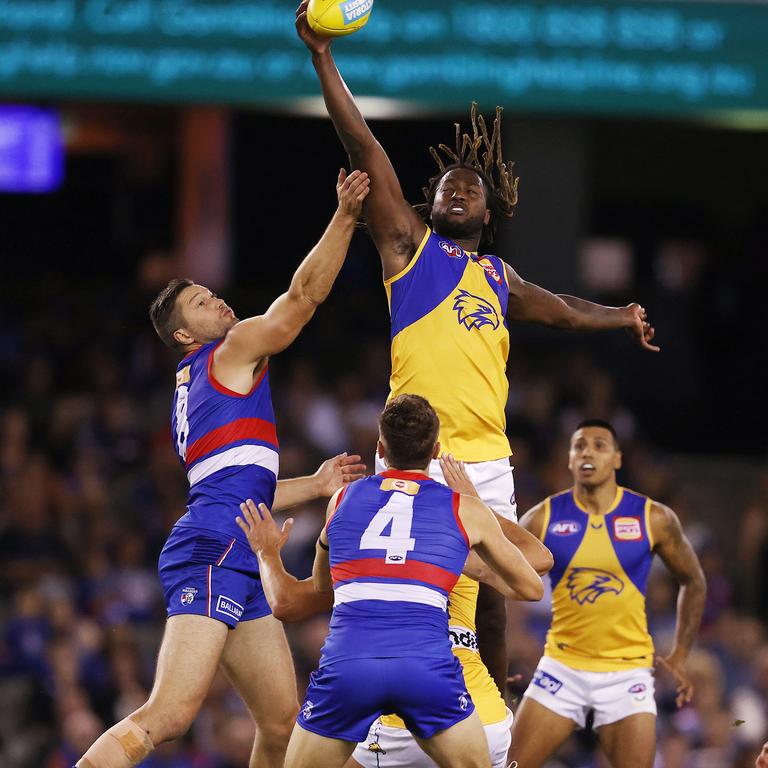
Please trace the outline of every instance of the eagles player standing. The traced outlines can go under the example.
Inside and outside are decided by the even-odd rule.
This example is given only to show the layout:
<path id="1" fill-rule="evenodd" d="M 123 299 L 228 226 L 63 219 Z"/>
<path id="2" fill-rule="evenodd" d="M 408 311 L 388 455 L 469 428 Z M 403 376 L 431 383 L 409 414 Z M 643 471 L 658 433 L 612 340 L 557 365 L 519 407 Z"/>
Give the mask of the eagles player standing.
<path id="1" fill-rule="evenodd" d="M 441 448 L 463 463 L 482 501 L 499 514 L 516 521 L 515 494 L 505 420 L 508 385 L 505 371 L 509 350 L 508 320 L 575 330 L 627 329 L 645 349 L 658 350 L 651 344 L 654 334 L 643 308 L 635 303 L 622 307 L 605 307 L 572 296 L 556 295 L 526 281 L 498 256 L 482 255 L 490 246 L 499 220 L 511 217 L 517 198 L 517 179 L 502 154 L 500 109 L 490 135 L 482 118 L 472 114 L 472 135 L 461 135 L 457 125 L 455 151 L 440 144 L 448 164 L 432 149 L 439 168 L 425 189 L 424 217 L 406 200 L 387 154 L 372 133 L 336 67 L 330 49 L 331 39 L 314 33 L 307 23 L 305 0 L 296 11 L 297 32 L 310 51 L 330 117 L 354 167 L 367 171 L 374 181 L 363 211 L 366 223 L 380 255 L 391 318 L 392 371 L 390 399 L 411 392 L 426 397 L 439 415 Z M 482 585 L 479 596 L 478 633 L 481 655 L 502 692 L 505 686 L 508 661 L 504 642 L 505 604 L 498 593 Z M 433 479 L 444 482 L 438 462 L 432 462 L 428 471 Z M 376 471 L 386 470 L 380 462 Z"/>
<path id="2" fill-rule="evenodd" d="M 612 425 L 599 419 L 583 420 L 571 438 L 568 464 L 574 480 L 573 488 L 548 498 L 527 512 L 520 524 L 543 541 L 553 554 L 554 565 L 550 572 L 553 616 L 543 656 L 514 719 L 510 757 L 526 768 L 538 768 L 568 737 L 576 727 L 584 727 L 588 712 L 592 709 L 599 742 L 614 768 L 651 768 L 654 760 L 656 707 L 654 699 L 653 644 L 646 625 L 645 591 L 652 558 L 657 553 L 680 585 L 674 648 L 658 662 L 677 679 L 677 706 L 690 702 L 694 690 L 683 669 L 699 627 L 707 588 L 699 562 L 672 509 L 616 484 L 616 474 L 623 458 Z"/>

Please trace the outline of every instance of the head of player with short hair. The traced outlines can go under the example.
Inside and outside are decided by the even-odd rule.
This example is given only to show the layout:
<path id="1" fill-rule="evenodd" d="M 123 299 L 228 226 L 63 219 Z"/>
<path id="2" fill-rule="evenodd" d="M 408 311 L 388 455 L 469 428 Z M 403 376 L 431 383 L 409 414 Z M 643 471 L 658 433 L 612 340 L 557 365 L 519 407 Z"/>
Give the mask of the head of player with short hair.
<path id="1" fill-rule="evenodd" d="M 187 278 L 174 278 L 163 288 L 152 303 L 149 313 L 154 327 L 161 340 L 169 347 L 188 351 L 198 346 L 224 337 L 238 320 L 231 308 L 211 291 Z"/>
<path id="2" fill-rule="evenodd" d="M 492 244 L 500 218 L 511 218 L 518 198 L 518 178 L 512 174 L 513 162 L 505 163 L 503 159 L 501 131 L 501 108 L 497 107 L 492 132 L 490 137 L 483 116 L 477 114 L 477 105 L 473 102 L 471 110 L 472 137 L 467 133 L 462 134 L 459 123 L 455 124 L 456 135 L 455 150 L 442 143 L 437 149 L 430 147 L 430 151 L 439 168 L 439 173 L 432 177 L 423 191 L 427 202 L 419 207 L 427 220 L 431 219 L 434 232 L 454 240 L 478 239 L 481 247 Z M 438 149 L 448 157 L 448 164 L 441 158 Z"/>
<path id="3" fill-rule="evenodd" d="M 432 459 L 438 457 L 440 446 L 438 441 L 439 421 L 437 414 L 426 399 L 418 395 L 402 394 L 391 400 L 386 406 L 379 418 L 379 438 L 377 449 L 379 454 L 390 468 L 402 470 L 426 470 Z"/>
<path id="4" fill-rule="evenodd" d="M 571 437 L 568 467 L 572 474 L 575 485 L 588 489 L 594 489 L 606 483 L 616 483 L 616 472 L 622 466 L 622 454 L 615 430 L 609 422 L 595 418 L 589 418 L 580 422 Z"/>

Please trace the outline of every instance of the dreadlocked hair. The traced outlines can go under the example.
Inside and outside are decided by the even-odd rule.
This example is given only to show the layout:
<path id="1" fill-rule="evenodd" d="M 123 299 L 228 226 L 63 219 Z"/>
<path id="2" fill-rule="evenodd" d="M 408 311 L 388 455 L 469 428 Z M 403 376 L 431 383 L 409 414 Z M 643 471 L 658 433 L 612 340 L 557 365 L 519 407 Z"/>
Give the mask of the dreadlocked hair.
<path id="1" fill-rule="evenodd" d="M 416 207 L 425 219 L 430 215 L 439 181 L 450 171 L 459 168 L 471 169 L 481 177 L 489 192 L 487 206 L 491 212 L 490 220 L 483 228 L 480 245 L 487 245 L 493 242 L 499 217 L 511 218 L 518 199 L 519 178 L 513 175 L 513 162 L 504 162 L 503 157 L 501 130 L 502 107 L 497 106 L 490 137 L 484 116 L 477 114 L 477 102 L 471 102 L 471 119 L 472 137 L 467 133 L 462 134 L 460 124 L 455 122 L 455 149 L 441 143 L 437 150 L 431 146 L 429 150 L 439 169 L 438 173 L 429 179 L 428 186 L 423 188 L 426 202 Z M 447 156 L 448 163 L 441 157 L 440 152 Z"/>

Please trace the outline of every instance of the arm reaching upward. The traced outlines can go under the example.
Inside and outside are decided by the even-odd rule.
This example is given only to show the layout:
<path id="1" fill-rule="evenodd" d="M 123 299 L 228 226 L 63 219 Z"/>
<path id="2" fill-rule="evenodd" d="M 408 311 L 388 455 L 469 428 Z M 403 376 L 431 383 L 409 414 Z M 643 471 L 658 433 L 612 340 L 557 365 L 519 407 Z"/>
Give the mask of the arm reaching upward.
<path id="1" fill-rule="evenodd" d="M 213 374 L 223 385 L 239 393 L 247 393 L 251 389 L 255 373 L 259 371 L 267 357 L 284 349 L 296 338 L 303 327 L 309 322 L 317 308 L 327 297 L 344 262 L 356 223 L 369 189 L 369 180 L 366 173 L 356 170 L 349 175 L 341 168 L 337 184 L 338 207 L 322 237 L 298 267 L 291 281 L 288 291 L 276 299 L 265 314 L 242 320 L 231 328 L 213 356 Z"/>
<path id="2" fill-rule="evenodd" d="M 306 16 L 308 0 L 304 0 L 296 11 L 296 27 L 298 34 L 312 54 L 312 62 L 318 76 L 327 109 L 339 137 L 350 158 L 353 167 L 368 172 L 374 181 L 371 186 L 371 192 L 365 206 L 365 219 L 381 257 L 385 280 L 392 277 L 406 267 L 425 234 L 426 225 L 405 199 L 397 176 L 386 153 L 369 128 L 336 66 L 330 50 L 330 38 L 317 35 L 309 26 Z"/>

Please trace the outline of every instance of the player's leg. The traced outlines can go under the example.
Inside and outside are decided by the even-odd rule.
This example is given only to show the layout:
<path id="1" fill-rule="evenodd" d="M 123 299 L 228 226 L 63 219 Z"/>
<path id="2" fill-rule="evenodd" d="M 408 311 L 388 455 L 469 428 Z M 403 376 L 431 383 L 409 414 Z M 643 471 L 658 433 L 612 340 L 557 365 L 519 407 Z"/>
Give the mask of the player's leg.
<path id="1" fill-rule="evenodd" d="M 282 624 L 270 615 L 259 618 L 241 622 L 228 638 L 222 659 L 222 666 L 248 707 L 257 725 L 257 732 L 249 768 L 269 768 L 282 765 L 298 709 L 294 665 Z"/>
<path id="2" fill-rule="evenodd" d="M 598 737 L 600 745 L 607 756 L 613 768 L 652 768 L 656 749 L 656 716 L 650 713 L 645 712 L 630 716 L 598 728 Z"/>
<path id="3" fill-rule="evenodd" d="M 413 735 L 419 745 L 440 768 L 491 768 L 491 763 L 486 735 L 476 711 L 473 711 L 471 715 L 452 726 L 426 739 Z"/>
<path id="4" fill-rule="evenodd" d="M 357 743 L 327 737 L 308 731 L 296 724 L 290 739 L 285 760 L 285 768 L 342 768 L 350 757 Z"/>
<path id="5" fill-rule="evenodd" d="M 517 762 L 519 766 L 526 768 L 538 768 L 566 741 L 578 725 L 571 719 L 558 714 L 526 695 L 522 701 L 515 715 L 511 734 L 512 738 L 509 754 L 509 759 Z"/>
<path id="6" fill-rule="evenodd" d="M 155 682 L 149 700 L 127 718 L 111 728 L 94 743 L 77 764 L 78 768 L 131 768 L 145 759 L 151 749 L 163 742 L 179 737 L 188 730 L 199 710 L 212 682 L 227 639 L 228 626 L 220 621 L 199 615 L 175 615 L 168 619 L 158 658 Z"/>

